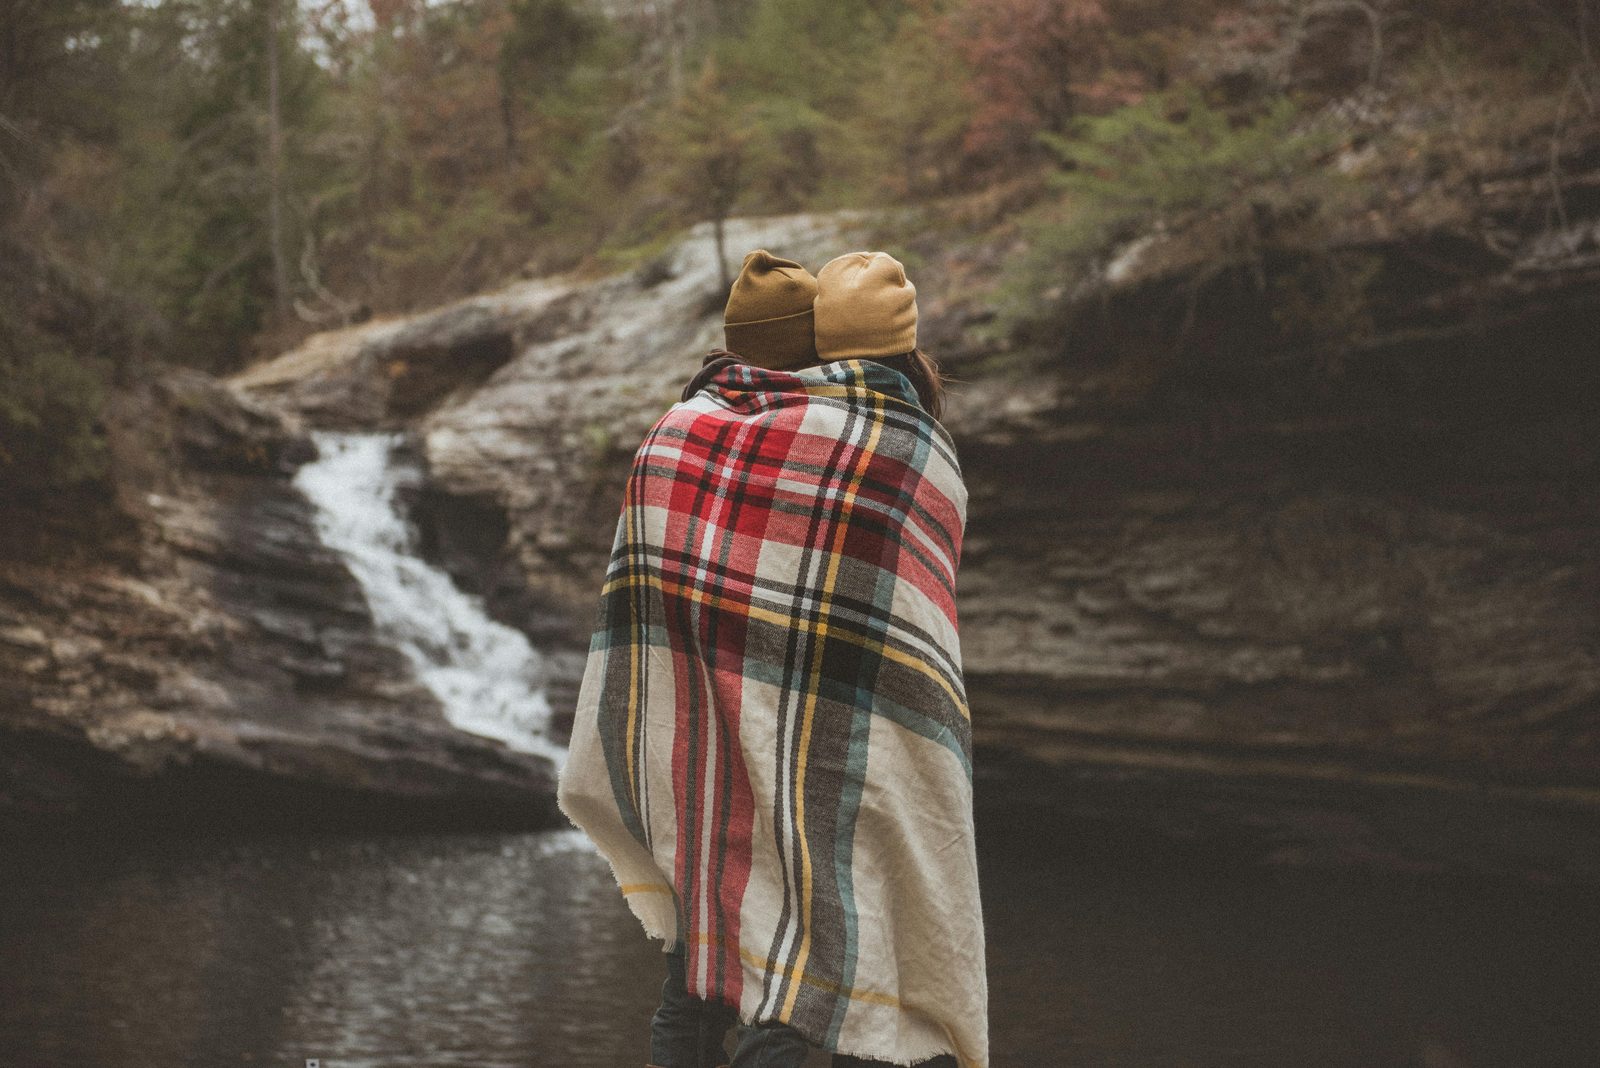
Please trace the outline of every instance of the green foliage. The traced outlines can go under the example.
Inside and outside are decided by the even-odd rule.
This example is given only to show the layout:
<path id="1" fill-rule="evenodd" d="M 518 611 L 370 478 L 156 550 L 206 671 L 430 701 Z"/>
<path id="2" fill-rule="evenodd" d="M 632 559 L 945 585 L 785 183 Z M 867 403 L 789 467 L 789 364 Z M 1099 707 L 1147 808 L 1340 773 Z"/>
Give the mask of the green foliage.
<path id="1" fill-rule="evenodd" d="M 862 177 L 874 188 L 867 156 L 877 148 L 859 135 L 864 102 L 875 106 L 863 87 L 882 83 L 887 64 L 900 62 L 905 56 L 884 51 L 901 16 L 899 2 L 868 4 L 843 0 L 756 0 L 736 31 L 713 40 L 710 50 L 724 86 L 728 105 L 737 110 L 746 141 L 742 171 L 742 206 L 760 213 L 784 212 L 861 202 Z"/>
<path id="2" fill-rule="evenodd" d="M 1200 78 L 1183 54 L 1219 15 L 1241 16 L 1236 0 L 1007 0 L 696 0 L 598 8 L 584 0 L 393 0 L 373 7 L 372 25 L 350 20 L 339 3 L 281 0 L 290 260 L 310 249 L 312 274 L 346 303 L 392 312 L 448 298 L 527 264 L 566 266 L 639 244 L 723 210 L 759 213 L 920 200 L 1011 177 L 1021 156 L 987 155 L 971 146 L 998 108 L 1021 139 L 1077 113 L 1093 115 L 1173 79 Z M 24 6 L 0 33 L 42 43 L 0 74 L 36 128 L 35 146 L 66 142 L 63 195 L 81 217 L 53 219 L 62 247 L 83 248 L 117 286 L 166 317 L 174 332 L 168 356 L 220 369 L 235 363 L 270 316 L 262 182 L 266 0 L 65 0 Z M 1249 202 L 1282 219 L 1274 195 L 1304 187 L 1306 134 L 1287 98 L 1244 122 L 1182 91 L 1071 123 L 1049 142 L 1063 163 L 1060 201 L 1041 212 L 1041 244 L 1056 261 L 1086 259 L 1143 226 Z M 710 144 L 739 142 L 737 183 L 714 181 L 687 195 L 683 181 L 714 163 L 684 112 L 701 61 L 714 59 L 728 124 Z M 1523 47 L 1509 15 L 1493 23 L 1505 53 L 1553 70 L 1571 62 L 1581 27 L 1562 0 L 1528 0 L 1543 50 Z M 1465 0 L 1425 0 L 1420 18 L 1476 26 Z M 106 156 L 73 155 L 73 140 L 102 141 L 115 134 Z M 1067 89 L 1072 103 L 1047 122 L 1033 113 Z M 976 70 L 963 57 L 978 45 L 993 61 Z M 291 272 L 309 301 L 314 283 Z M 18 148 L 0 132 L 0 158 Z"/>
<path id="3" fill-rule="evenodd" d="M 782 96 L 824 110 L 848 105 L 853 81 L 876 57 L 875 53 L 892 28 L 893 18 L 881 7 L 850 0 L 759 0 L 744 33 L 717 41 L 717 57 L 732 82 L 751 94 Z"/>
<path id="4" fill-rule="evenodd" d="M 97 427 L 110 373 L 108 360 L 78 354 L 60 337 L 29 322 L 24 310 L 8 298 L 0 298 L 0 437 L 0 500 L 97 479 L 106 471 L 105 446 Z"/>
<path id="5" fill-rule="evenodd" d="M 973 99 L 968 90 L 968 73 L 942 43 L 937 19 L 914 11 L 901 18 L 864 77 L 857 79 L 850 109 L 854 121 L 839 124 L 836 155 L 841 162 L 833 181 L 860 196 L 877 194 L 893 201 L 937 195 L 954 189 L 963 159 L 961 144 L 973 114 Z M 843 202 L 851 199 L 842 191 L 836 197 Z"/>
<path id="6" fill-rule="evenodd" d="M 822 111 L 797 100 L 780 96 L 765 96 L 746 105 L 743 114 L 749 130 L 749 142 L 746 155 L 747 181 L 750 199 L 766 212 L 789 212 L 818 206 L 823 185 L 839 164 L 828 151 L 840 138 L 841 126 Z"/>
<path id="7" fill-rule="evenodd" d="M 491 190 L 478 188 L 466 191 L 449 202 L 447 210 L 424 190 L 412 203 L 387 210 L 376 217 L 376 232 L 380 240 L 370 250 L 376 262 L 387 272 L 411 282 L 429 278 L 436 283 L 447 280 L 468 257 L 518 224 L 518 218 L 506 203 Z"/>
<path id="8" fill-rule="evenodd" d="M 1271 88 L 1229 86 L 1204 41 L 1287 57 L 1290 4 L 1213 0 L 668 0 L 652 5 L 596 5 L 590 0 L 389 0 L 355 5 L 324 0 L 37 0 L 12 7 L 0 29 L 0 240 L 21 240 L 41 262 L 72 263 L 80 293 L 116 294 L 129 321 L 127 349 L 221 371 L 362 312 L 405 312 L 499 283 L 512 273 L 641 263 L 659 257 L 669 235 L 708 218 L 827 208 L 918 204 L 982 188 L 985 196 L 937 203 L 881 241 L 894 246 L 912 229 L 1008 227 L 1028 242 L 1028 254 L 1011 259 L 1000 326 L 1035 319 L 1139 235 L 1156 232 L 1271 291 L 1281 328 L 1356 312 L 1366 285 L 1358 265 L 1314 256 L 1333 207 L 1382 211 L 1390 201 L 1378 181 L 1356 194 L 1324 162 L 1342 132 Z M 1415 182 L 1459 182 L 1594 109 L 1593 3 L 1529 0 L 1503 12 L 1463 0 L 1418 0 L 1385 38 L 1385 86 L 1409 114 L 1440 117 L 1367 134 L 1375 164 Z M 4 441 L 14 457 L 35 434 L 54 477 L 91 469 L 95 384 L 108 349 L 51 319 L 6 304 Z M 277 310 L 268 223 L 268 9 L 280 12 L 283 250 L 298 317 Z M 57 289 L 61 280 L 20 273 L 8 283 L 13 294 Z M 1228 109 L 1189 86 L 1203 82 L 1233 96 Z M 1268 273 L 1266 262 L 1300 264 L 1287 276 Z"/>
<path id="9" fill-rule="evenodd" d="M 513 90 L 530 89 L 536 92 L 548 92 L 561 87 L 602 32 L 595 15 L 576 7 L 568 0 L 512 0 L 510 6 L 511 28 L 502 40 L 500 51 L 500 75 L 503 85 Z"/>
<path id="10" fill-rule="evenodd" d="M 36 238 L 59 254 L 69 249 L 103 278 L 107 287 L 157 314 L 166 322 L 163 358 L 217 370 L 240 364 L 271 303 L 271 274 L 266 219 L 266 22 L 262 0 L 192 0 L 127 8 L 113 64 L 117 91 L 100 101 L 117 136 L 109 147 L 70 141 L 56 152 L 52 177 L 57 196 L 72 209 L 57 212 Z M 296 45 L 292 24 L 280 29 L 283 123 L 294 132 L 286 139 L 287 248 L 291 257 L 300 250 L 310 190 L 336 172 L 315 148 L 324 117 L 325 80 L 318 65 Z"/>
<path id="11" fill-rule="evenodd" d="M 7 3 L 0 17 L 0 160 L 0 222 L 8 219 L 24 201 L 29 182 L 47 167 L 52 149 L 69 137 L 103 142 L 115 136 L 115 124 L 111 120 L 118 89 L 118 55 L 123 45 L 117 0 L 52 0 L 48 3 Z"/>
<path id="12" fill-rule="evenodd" d="M 1326 157 L 1346 136 L 1340 128 L 1305 116 L 1290 96 L 1273 97 L 1259 112 L 1238 118 L 1208 102 L 1198 90 L 1185 86 L 1102 116 L 1080 118 L 1069 136 L 1040 135 L 1061 164 L 1050 180 L 1059 195 L 1032 211 L 1025 222 L 1031 246 L 1005 278 L 1001 330 L 1009 330 L 1047 316 L 1077 281 L 1088 278 L 1118 247 L 1138 236 L 1160 234 L 1180 240 L 1186 231 L 1198 232 L 1214 269 L 1243 269 L 1265 284 L 1260 265 L 1268 249 L 1316 246 L 1320 222 L 1329 208 L 1356 192 L 1351 182 L 1326 166 Z"/>
<path id="13" fill-rule="evenodd" d="M 745 189 L 747 155 L 758 133 L 755 107 L 748 104 L 736 106 L 726 90 L 714 62 L 707 62 L 693 83 L 667 112 L 657 131 L 654 148 L 663 165 L 660 173 L 665 187 L 684 204 L 686 210 L 711 218 L 725 218 L 734 208 Z"/>
<path id="14" fill-rule="evenodd" d="M 511 0 L 509 11 L 511 26 L 499 43 L 500 115 L 513 165 L 525 162 L 531 151 L 521 143 L 529 139 L 538 147 L 538 187 L 543 196 L 523 197 L 528 222 L 546 222 L 553 214 L 546 205 L 563 202 L 551 187 L 576 170 L 575 160 L 594 157 L 594 132 L 602 127 L 607 110 L 608 66 L 625 57 L 609 54 L 606 27 L 597 15 L 566 0 Z"/>
<path id="15" fill-rule="evenodd" d="M 1067 198 L 1081 204 L 1057 247 L 1093 252 L 1156 225 L 1176 225 L 1185 215 L 1228 214 L 1239 228 L 1265 212 L 1276 218 L 1316 204 L 1325 188 L 1323 159 L 1341 140 L 1342 130 L 1307 122 L 1291 97 L 1274 98 L 1260 114 L 1236 122 L 1226 110 L 1211 106 L 1199 91 L 1190 88 L 1154 96 L 1105 116 L 1080 120 L 1075 136 L 1040 135 L 1064 166 L 1050 180 Z"/>

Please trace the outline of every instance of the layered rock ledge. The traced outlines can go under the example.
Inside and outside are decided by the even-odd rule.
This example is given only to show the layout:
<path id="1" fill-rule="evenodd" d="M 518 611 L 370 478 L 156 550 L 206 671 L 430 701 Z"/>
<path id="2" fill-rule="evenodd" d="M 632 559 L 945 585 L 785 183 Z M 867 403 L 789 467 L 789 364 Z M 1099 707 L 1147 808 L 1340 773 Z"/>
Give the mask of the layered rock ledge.
<path id="1" fill-rule="evenodd" d="M 310 829 L 345 827 L 549 826 L 558 823 L 550 762 L 451 727 L 432 694 L 413 682 L 400 653 L 377 640 L 363 595 L 340 559 L 320 544 L 308 504 L 289 481 L 295 468 L 316 452 L 295 424 L 202 373 L 174 370 L 144 388 L 118 395 L 107 418 L 118 454 L 124 528 L 97 558 L 0 561 L 0 832 L 49 833 L 66 826 L 150 830 L 252 826 Z"/>
<path id="2" fill-rule="evenodd" d="M 984 818 L 1046 818 L 1063 833 L 1096 827 L 1267 859 L 1600 878 L 1600 579 L 1600 452 L 1594 432 L 1600 272 L 1595 256 L 1594 143 L 1567 161 L 1568 234 L 1555 236 L 1527 206 L 1541 178 L 1536 160 L 1479 177 L 1484 196 L 1457 212 L 1347 226 L 1332 251 L 1361 257 L 1368 273 L 1360 341 L 1331 347 L 1275 321 L 1271 295 L 1214 268 L 1204 243 L 1144 240 L 1066 308 L 1059 329 L 1007 346 L 984 340 L 997 265 L 1016 250 L 990 236 L 915 242 L 925 342 L 957 377 L 949 416 L 973 499 L 958 596 Z M 703 235 L 694 236 L 661 261 L 600 283 L 542 281 L 441 310 L 407 324 L 411 336 L 456 337 L 497 317 L 515 355 L 412 422 L 431 471 L 423 524 L 458 577 L 486 593 L 496 613 L 551 647 L 582 648 L 631 450 L 718 335 L 720 305 Z M 361 410 L 322 402 L 401 354 L 384 327 L 319 342 L 317 386 L 307 386 L 300 352 L 247 373 L 239 383 L 294 410 L 359 421 Z M 814 264 L 864 239 L 825 219 L 747 221 L 734 247 L 769 245 Z M 1309 267 L 1285 257 L 1264 270 L 1291 274 Z"/>
<path id="3" fill-rule="evenodd" d="M 973 497 L 958 593 L 965 668 L 974 721 L 981 820 L 1033 819 L 1054 834 L 1201 845 L 1218 857 L 1600 880 L 1600 455 L 1593 398 L 1600 383 L 1600 135 L 1573 141 L 1561 173 L 1564 220 L 1553 230 L 1537 205 L 1549 190 L 1548 160 L 1512 161 L 1462 190 L 1427 190 L 1428 210 L 1346 222 L 1330 251 L 1363 264 L 1359 330 L 1337 318 L 1349 291 L 1312 292 L 1313 328 L 1283 326 L 1273 293 L 1218 265 L 1203 236 L 1141 238 L 1067 302 L 1055 326 L 997 342 L 988 338 L 996 272 L 1027 238 L 991 227 L 911 238 L 925 343 L 955 376 L 948 419 Z M 333 332 L 237 376 L 224 387 L 257 417 L 294 425 L 405 430 L 425 463 L 427 482 L 413 510 L 429 554 L 555 659 L 557 708 L 569 710 L 632 450 L 720 335 L 720 300 L 708 234 L 695 232 L 655 261 L 610 278 L 529 281 L 420 315 Z M 275 637 L 281 656 L 231 665 L 213 648 L 204 685 L 242 678 L 226 701 L 267 701 L 270 692 L 314 695 L 322 714 L 369 726 L 403 718 L 413 732 L 420 696 L 386 689 L 388 654 L 364 642 L 351 587 L 315 548 L 262 518 L 296 512 L 271 477 L 215 469 L 160 524 L 177 562 L 155 573 L 210 590 L 230 583 L 197 569 L 276 574 L 289 590 L 227 611 Z M 795 217 L 734 223 L 731 248 L 769 247 L 812 264 L 875 241 L 860 218 Z M 1317 278 L 1326 265 L 1282 254 L 1253 266 L 1254 275 Z M 336 649 L 307 635 L 305 617 L 352 628 Z M 60 596 L 57 615 L 103 595 L 88 581 Z M 188 699 L 173 694 L 140 714 L 175 717 Z M 192 642 L 219 641 L 195 609 Z M 9 647 L 43 658 L 31 631 Z"/>

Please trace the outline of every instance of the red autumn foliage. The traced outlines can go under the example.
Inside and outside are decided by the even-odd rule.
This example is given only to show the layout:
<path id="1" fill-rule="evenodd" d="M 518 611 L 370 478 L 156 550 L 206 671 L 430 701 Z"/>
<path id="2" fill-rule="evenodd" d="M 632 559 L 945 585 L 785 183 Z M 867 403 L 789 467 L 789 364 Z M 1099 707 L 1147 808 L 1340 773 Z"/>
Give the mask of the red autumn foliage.
<path id="1" fill-rule="evenodd" d="M 945 30 L 972 72 L 971 89 L 976 107 L 965 145 L 969 152 L 1008 155 L 1025 151 L 1038 131 L 1062 132 L 1079 111 L 1098 111 L 1131 98 L 1129 80 L 1110 69 L 1111 20 L 1103 0 L 975 0 L 951 15 Z"/>

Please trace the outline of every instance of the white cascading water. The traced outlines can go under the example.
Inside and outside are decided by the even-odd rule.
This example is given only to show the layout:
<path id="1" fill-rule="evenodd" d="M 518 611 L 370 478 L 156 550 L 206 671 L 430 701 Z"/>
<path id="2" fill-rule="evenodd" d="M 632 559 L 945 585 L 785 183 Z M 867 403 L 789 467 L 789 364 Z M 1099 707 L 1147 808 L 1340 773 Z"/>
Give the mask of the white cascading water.
<path id="1" fill-rule="evenodd" d="M 446 572 L 420 558 L 415 533 L 400 511 L 396 496 L 405 479 L 417 477 L 391 461 L 400 434 L 312 431 L 320 456 L 298 469 L 294 482 L 315 507 L 315 525 L 324 544 L 342 555 L 366 596 L 379 633 L 397 646 L 413 666 L 419 680 L 437 696 L 450 723 L 461 730 L 502 740 L 514 749 L 546 755 L 560 763 L 566 751 L 546 737 L 550 706 L 539 681 L 542 659 L 523 634 L 488 617 L 481 598 L 460 591 Z"/>

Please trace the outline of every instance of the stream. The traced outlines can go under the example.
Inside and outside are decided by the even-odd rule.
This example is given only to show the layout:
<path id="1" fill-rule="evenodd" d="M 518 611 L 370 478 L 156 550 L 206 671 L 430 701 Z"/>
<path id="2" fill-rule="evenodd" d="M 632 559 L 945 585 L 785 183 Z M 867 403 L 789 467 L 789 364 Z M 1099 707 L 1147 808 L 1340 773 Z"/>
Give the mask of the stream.
<path id="1" fill-rule="evenodd" d="M 642 1068 L 664 964 L 618 894 L 605 862 L 573 830 L 522 834 L 255 836 L 54 843 L 0 868 L 0 1063 L 10 1068 L 263 1065 L 296 1068 L 313 1056 L 326 1068 L 470 1065 L 480 1068 Z M 1591 895 L 1525 887 L 1466 887 L 1401 877 L 1268 870 L 1218 871 L 1158 852 L 1144 859 L 1081 855 L 1069 841 L 1041 843 L 1021 827 L 980 826 L 980 873 L 987 927 L 993 1063 L 997 1068 L 1193 1068 L 1339 1066 L 1343 1068 L 1589 1068 L 1600 1063 L 1600 922 Z"/>

